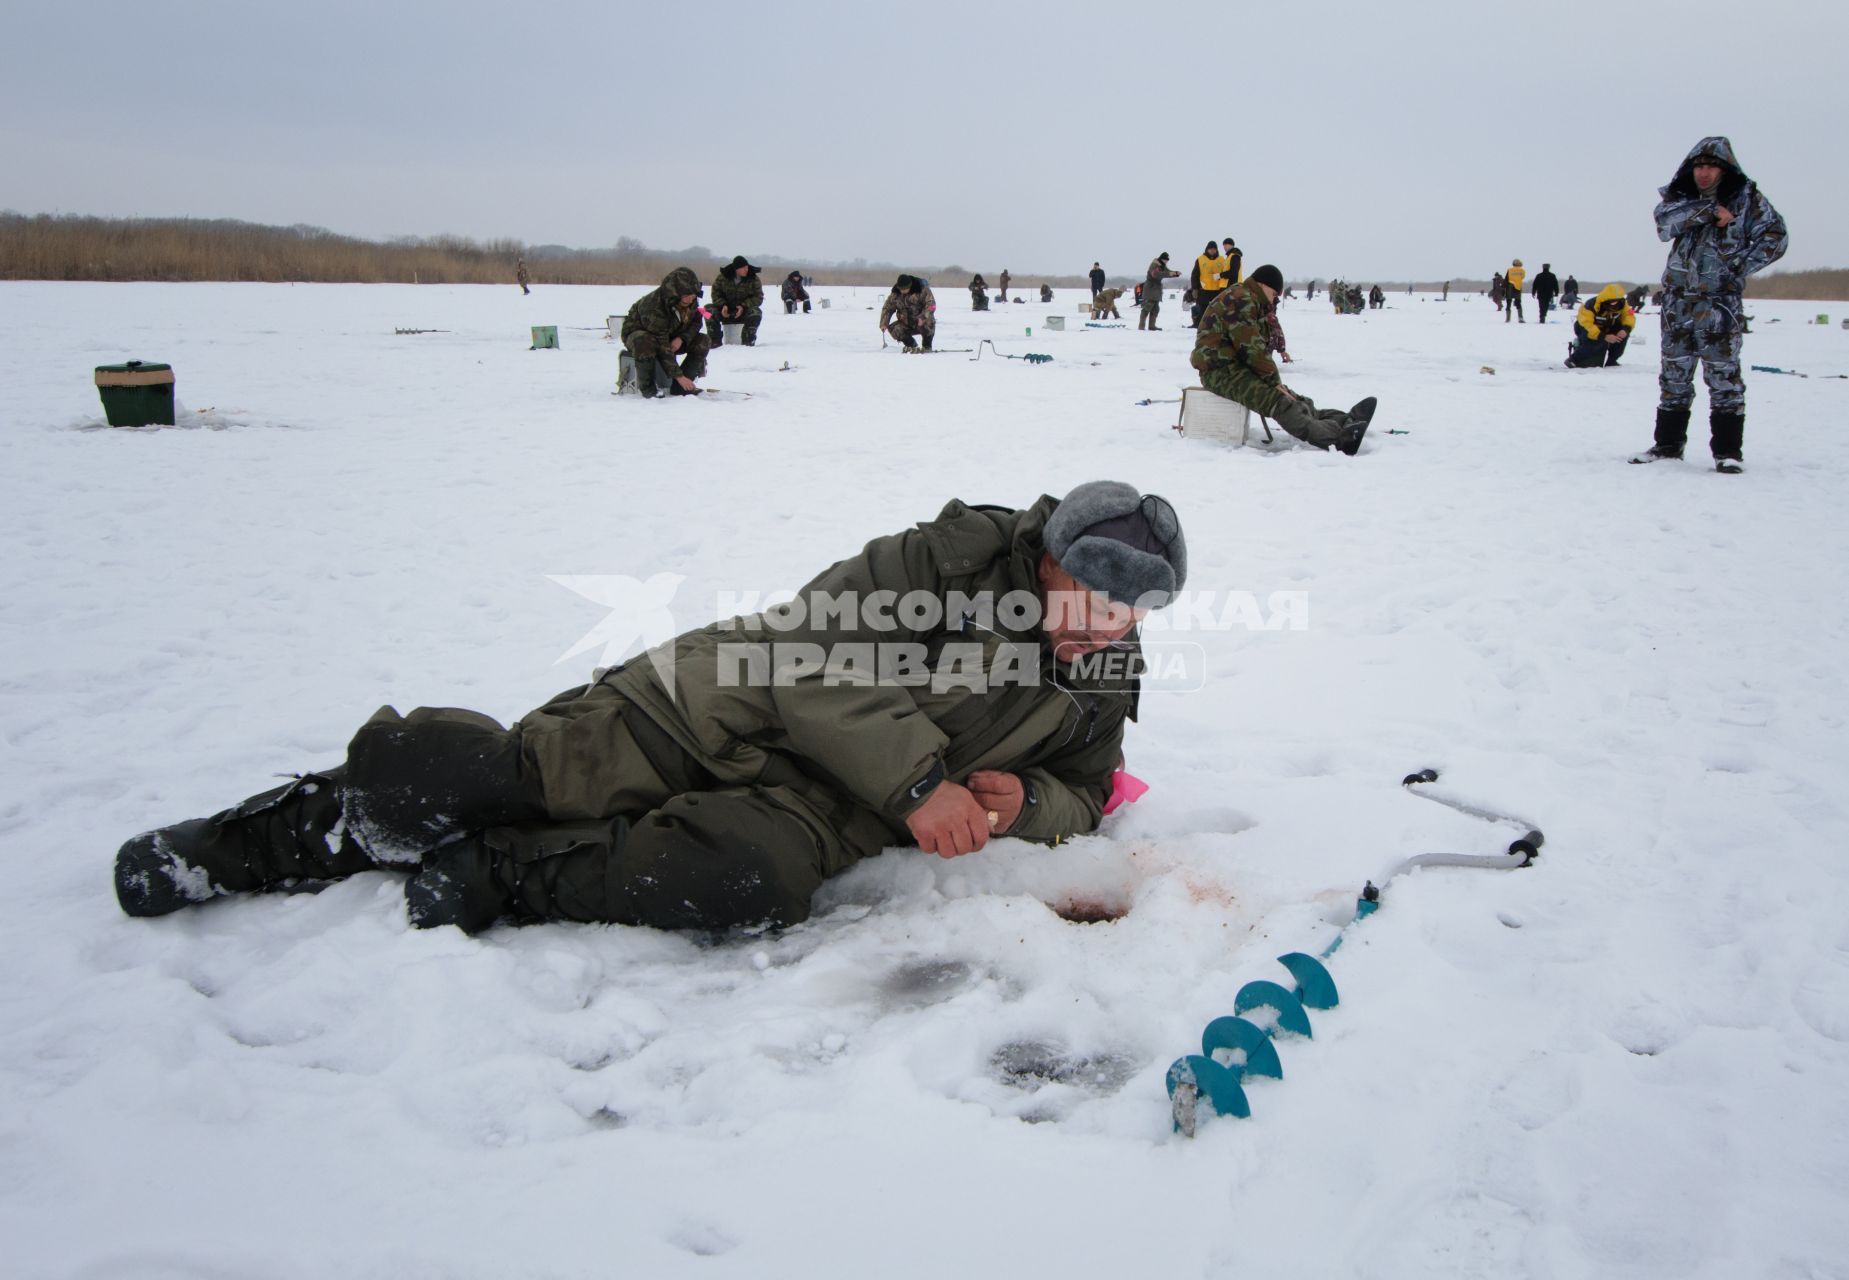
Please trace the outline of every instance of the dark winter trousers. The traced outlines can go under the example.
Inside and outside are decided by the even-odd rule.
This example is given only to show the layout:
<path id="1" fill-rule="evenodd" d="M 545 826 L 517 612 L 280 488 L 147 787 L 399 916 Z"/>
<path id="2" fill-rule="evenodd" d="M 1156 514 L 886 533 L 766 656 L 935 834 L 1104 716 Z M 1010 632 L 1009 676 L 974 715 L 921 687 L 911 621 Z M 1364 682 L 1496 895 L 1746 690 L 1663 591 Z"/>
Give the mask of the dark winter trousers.
<path id="1" fill-rule="evenodd" d="M 752 786 L 726 786 L 622 694 L 602 682 L 564 692 L 508 729 L 475 712 L 423 708 L 402 719 L 388 707 L 363 726 L 349 747 L 345 793 L 348 827 L 375 855 L 402 861 L 409 855 L 450 872 L 476 899 L 463 927 L 481 929 L 500 917 L 715 929 L 764 922 L 785 926 L 808 917 L 810 898 L 824 877 L 878 850 L 891 836 L 881 823 L 787 763 L 777 762 Z"/>
<path id="2" fill-rule="evenodd" d="M 1537 309 L 1537 319 L 1539 323 L 1545 323 L 1547 314 L 1553 307 L 1553 296 L 1546 294 L 1536 294 L 1535 298 Z"/>
<path id="3" fill-rule="evenodd" d="M 1601 338 L 1588 338 L 1581 332 L 1576 331 L 1574 343 L 1567 362 L 1573 368 L 1597 368 L 1617 365 L 1628 344 L 1628 335 L 1617 343 L 1607 343 Z"/>
<path id="4" fill-rule="evenodd" d="M 460 709 L 421 708 L 405 716 L 383 707 L 353 736 L 345 764 L 260 795 L 222 814 L 160 833 L 211 888 L 189 897 L 277 888 L 296 880 L 333 880 L 371 869 L 412 870 L 407 889 L 414 924 L 453 923 L 473 932 L 502 919 L 607 922 L 668 928 L 719 929 L 761 923 L 788 925 L 808 917 L 812 894 L 823 879 L 886 845 L 894 833 L 884 822 L 779 756 L 749 785 L 726 785 L 616 689 L 601 683 L 569 690 L 507 729 L 485 715 Z M 438 881 L 446 887 L 440 918 L 419 918 L 417 894 Z"/>
<path id="5" fill-rule="evenodd" d="M 757 307 L 746 307 L 740 315 L 722 319 L 719 308 L 715 307 L 706 325 L 711 346 L 716 347 L 723 345 L 724 340 L 723 325 L 729 323 L 742 325 L 741 338 L 742 344 L 747 346 L 754 345 L 762 318 L 762 310 Z"/>
<path id="6" fill-rule="evenodd" d="M 1506 324 L 1511 317 L 1521 316 L 1521 322 L 1525 323 L 1525 315 L 1522 315 L 1522 295 L 1519 290 L 1511 288 L 1507 292 L 1506 304 L 1504 311 Z"/>

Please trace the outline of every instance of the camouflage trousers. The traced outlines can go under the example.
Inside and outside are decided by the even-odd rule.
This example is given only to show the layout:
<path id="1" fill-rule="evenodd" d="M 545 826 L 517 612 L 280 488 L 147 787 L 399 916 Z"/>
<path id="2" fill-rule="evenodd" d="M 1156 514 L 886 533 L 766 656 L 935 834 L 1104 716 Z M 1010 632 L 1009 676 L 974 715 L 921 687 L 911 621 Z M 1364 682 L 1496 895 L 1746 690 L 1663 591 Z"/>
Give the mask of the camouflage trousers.
<path id="1" fill-rule="evenodd" d="M 1266 383 L 1244 368 L 1235 370 L 1213 369 L 1201 375 L 1202 385 L 1216 395 L 1243 405 L 1261 416 L 1272 420 L 1293 437 L 1320 448 L 1332 447 L 1345 436 L 1349 420 L 1347 414 L 1339 410 L 1319 409 L 1311 399 L 1300 394 L 1287 398 L 1277 386 Z"/>
<path id="2" fill-rule="evenodd" d="M 927 346 L 934 340 L 935 330 L 935 314 L 927 314 L 915 320 L 902 314 L 895 314 L 888 324 L 888 332 L 891 337 L 899 341 L 902 346 L 912 346 L 918 338 L 923 338 Z"/>
<path id="3" fill-rule="evenodd" d="M 1741 297 L 1673 292 L 1664 294 L 1661 321 L 1660 408 L 1675 410 L 1689 409 L 1694 400 L 1694 373 L 1699 360 L 1708 391 L 1711 412 L 1729 414 L 1743 413 L 1745 387 L 1741 372 Z"/>
<path id="4" fill-rule="evenodd" d="M 646 330 L 633 332 L 625 341 L 625 346 L 638 362 L 664 360 L 671 366 L 676 366 L 676 353 L 670 350 L 672 340 L 664 341 Z M 696 332 L 693 337 L 685 342 L 679 354 L 678 373 L 695 380 L 706 375 L 707 368 L 707 356 L 711 345 L 707 337 Z"/>

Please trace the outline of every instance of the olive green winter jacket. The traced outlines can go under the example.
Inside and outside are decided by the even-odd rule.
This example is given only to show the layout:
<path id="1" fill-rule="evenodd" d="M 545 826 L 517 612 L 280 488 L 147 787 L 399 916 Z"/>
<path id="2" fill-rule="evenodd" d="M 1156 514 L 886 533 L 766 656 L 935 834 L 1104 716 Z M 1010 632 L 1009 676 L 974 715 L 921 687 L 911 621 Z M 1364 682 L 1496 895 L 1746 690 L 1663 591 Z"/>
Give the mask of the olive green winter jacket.
<path id="1" fill-rule="evenodd" d="M 1010 834 L 1047 842 L 1095 829 L 1121 757 L 1125 721 L 1135 717 L 1140 655 L 1135 632 L 1110 657 L 1118 669 L 1054 667 L 1035 609 L 1029 621 L 967 601 L 1000 604 L 1014 591 L 1037 599 L 1043 528 L 1058 500 L 1044 496 L 1023 512 L 950 502 L 935 521 L 873 541 L 805 586 L 797 603 L 681 635 L 673 643 L 672 695 L 653 661 L 635 660 L 605 678 L 726 785 L 749 785 L 794 770 L 883 824 L 886 832 L 909 840 L 903 820 L 923 799 L 938 774 L 960 783 L 978 768 L 1015 773 L 1024 783 L 1028 800 Z M 869 646 L 907 645 L 936 676 L 922 683 L 896 684 L 844 669 Z M 834 670 L 786 670 L 780 681 L 760 678 L 796 652 L 790 645 L 817 647 L 830 655 Z M 893 609 L 895 602 L 915 591 L 938 601 L 941 620 Z M 854 612 L 820 617 L 809 605 L 816 593 L 855 600 Z"/>

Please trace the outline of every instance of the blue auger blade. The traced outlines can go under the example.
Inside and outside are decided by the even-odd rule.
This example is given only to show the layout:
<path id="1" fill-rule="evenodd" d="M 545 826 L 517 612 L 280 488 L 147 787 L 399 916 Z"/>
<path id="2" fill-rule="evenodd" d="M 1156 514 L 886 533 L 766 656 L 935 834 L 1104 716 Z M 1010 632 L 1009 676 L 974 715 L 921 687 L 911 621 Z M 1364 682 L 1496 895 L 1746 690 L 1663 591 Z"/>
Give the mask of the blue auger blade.
<path id="1" fill-rule="evenodd" d="M 1320 961 L 1305 953 L 1295 952 L 1278 957 L 1279 961 L 1297 981 L 1297 995 L 1303 1007 L 1320 1010 L 1334 1008 L 1340 1003 L 1338 991 L 1327 969 Z"/>
<path id="2" fill-rule="evenodd" d="M 1255 981 L 1244 985 L 1235 996 L 1234 1005 L 1235 1013 L 1245 1013 L 1255 1008 L 1270 1007 L 1278 1013 L 1277 1026 L 1283 1030 L 1307 1037 L 1312 1037 L 1311 1026 L 1303 1005 L 1294 994 L 1275 982 Z"/>
<path id="3" fill-rule="evenodd" d="M 1239 1078 L 1249 1074 L 1282 1079 L 1281 1061 L 1269 1036 L 1255 1024 L 1243 1018 L 1224 1016 L 1209 1022 L 1202 1035 L 1202 1054 L 1218 1062 L 1216 1052 L 1220 1050 L 1237 1050 L 1243 1057 L 1242 1062 L 1223 1064 Z"/>
<path id="4" fill-rule="evenodd" d="M 1173 1062 L 1167 1074 L 1167 1085 L 1175 1130 L 1192 1137 L 1202 1104 L 1212 1114 L 1246 1119 L 1250 1114 L 1249 1104 L 1237 1077 L 1210 1058 L 1189 1055 Z"/>

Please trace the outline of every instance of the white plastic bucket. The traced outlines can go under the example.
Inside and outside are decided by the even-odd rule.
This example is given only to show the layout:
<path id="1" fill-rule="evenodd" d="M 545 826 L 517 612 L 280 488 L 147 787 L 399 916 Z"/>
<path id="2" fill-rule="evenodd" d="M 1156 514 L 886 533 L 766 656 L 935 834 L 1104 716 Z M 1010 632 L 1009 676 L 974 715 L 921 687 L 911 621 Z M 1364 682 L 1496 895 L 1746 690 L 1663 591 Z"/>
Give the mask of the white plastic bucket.
<path id="1" fill-rule="evenodd" d="M 1064 331 L 1065 317 L 1061 315 L 1049 315 L 1044 318 L 1044 328 L 1053 331 Z"/>
<path id="2" fill-rule="evenodd" d="M 722 323 L 723 343 L 727 345 L 742 344 L 743 323 Z"/>
<path id="3" fill-rule="evenodd" d="M 827 298 L 821 298 L 817 304 L 820 309 L 826 310 L 831 308 L 831 300 Z"/>

